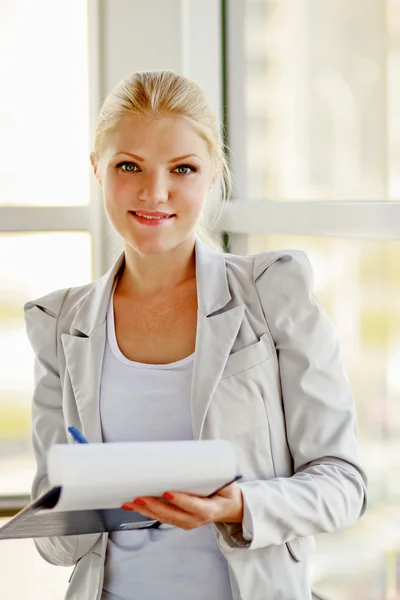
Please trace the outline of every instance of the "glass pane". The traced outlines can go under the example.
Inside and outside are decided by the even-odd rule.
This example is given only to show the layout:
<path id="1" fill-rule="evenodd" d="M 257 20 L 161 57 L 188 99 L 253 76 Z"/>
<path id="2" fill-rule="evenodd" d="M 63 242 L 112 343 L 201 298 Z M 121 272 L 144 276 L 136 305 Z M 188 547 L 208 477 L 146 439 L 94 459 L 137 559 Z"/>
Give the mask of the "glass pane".
<path id="1" fill-rule="evenodd" d="M 295 236 L 251 236 L 249 253 L 273 249 L 297 248 L 306 251 L 313 266 L 315 277 L 315 293 L 331 317 L 339 337 L 345 366 L 353 388 L 357 411 L 361 459 L 369 480 L 369 507 L 362 519 L 349 528 L 334 534 L 317 536 L 317 549 L 313 559 L 313 578 L 315 586 L 323 592 L 341 600 L 352 600 L 359 598 L 364 600 L 393 599 L 397 597 L 400 572 L 400 490 L 398 474 L 400 470 L 400 271 L 399 266 L 400 242 L 376 242 Z"/>
<path id="2" fill-rule="evenodd" d="M 30 445 L 30 409 L 33 380 L 33 353 L 26 336 L 23 315 L 23 306 L 26 301 L 32 300 L 56 289 L 85 284 L 91 281 L 91 239 L 89 233 L 68 233 L 10 234 L 0 235 L 0 441 L 0 495 L 6 493 L 29 493 L 34 470 L 34 462 Z"/>
<path id="3" fill-rule="evenodd" d="M 400 10 L 398 0 L 252 0 L 246 0 L 245 31 L 245 82 L 247 198 L 278 200 L 381 200 L 398 198 L 400 191 L 400 81 L 398 76 L 400 61 Z M 231 77 L 235 72 L 234 65 L 230 65 Z"/>
<path id="4" fill-rule="evenodd" d="M 71 0 L 65 4 L 51 0 L 14 0 L 0 3 L 0 71 L 1 77 L 0 114 L 0 205 L 80 205 L 88 203 L 90 170 L 89 153 L 87 28 L 87 3 L 83 0 Z"/>

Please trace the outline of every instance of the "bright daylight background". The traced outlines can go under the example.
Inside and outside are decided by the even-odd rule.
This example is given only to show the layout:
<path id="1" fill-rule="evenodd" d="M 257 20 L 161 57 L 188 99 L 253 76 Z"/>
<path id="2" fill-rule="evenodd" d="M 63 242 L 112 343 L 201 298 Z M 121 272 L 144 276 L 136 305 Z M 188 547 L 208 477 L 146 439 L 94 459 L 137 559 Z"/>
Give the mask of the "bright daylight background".
<path id="1" fill-rule="evenodd" d="M 228 49 L 225 54 L 227 87 L 224 91 L 228 116 L 228 138 L 233 152 L 245 158 L 236 168 L 237 179 L 246 171 L 246 186 L 241 199 L 287 201 L 398 201 L 400 196 L 400 6 L 399 0 L 226 0 L 220 5 L 226 12 L 239 3 L 245 17 L 241 23 L 244 45 L 241 61 L 244 75 L 239 75 Z M 356 400 L 362 461 L 369 478 L 369 507 L 365 517 L 346 531 L 318 538 L 313 564 L 313 582 L 333 600 L 399 600 L 400 596 L 400 225 L 398 239 L 352 239 L 321 235 L 269 235 L 267 222 L 265 236 L 246 235 L 246 248 L 249 253 L 281 248 L 299 248 L 307 251 L 315 272 L 315 291 L 333 321 L 340 338 L 343 355 Z M 8 0 L 0 2 L 0 68 L 2 84 L 0 99 L 0 206 L 85 206 L 91 201 L 89 160 L 90 125 L 88 67 L 88 15 L 86 1 Z M 33 355 L 26 338 L 22 313 L 23 303 L 55 289 L 86 283 L 93 278 L 93 240 L 90 231 L 55 231 L 13 232 L 2 229 L 0 211 L 0 494 L 28 493 L 34 469 L 30 445 L 30 403 L 33 379 Z M 70 570 L 50 566 L 37 555 L 31 540 L 0 542 L 0 581 L 7 600 L 62 600 Z M 232 81 L 241 91 L 243 121 L 235 122 L 229 110 L 240 102 L 232 90 Z M 123 9 L 123 0 L 103 3 L 111 10 Z M 235 148 L 235 128 L 242 133 L 243 146 Z M 229 37 L 229 22 L 221 30 Z"/>

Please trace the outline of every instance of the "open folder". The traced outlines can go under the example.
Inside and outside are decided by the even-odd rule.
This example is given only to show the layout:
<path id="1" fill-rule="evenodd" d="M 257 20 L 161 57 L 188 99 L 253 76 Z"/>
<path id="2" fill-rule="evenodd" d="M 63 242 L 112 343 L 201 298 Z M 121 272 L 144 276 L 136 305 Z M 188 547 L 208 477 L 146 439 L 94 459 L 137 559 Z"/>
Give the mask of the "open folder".
<path id="1" fill-rule="evenodd" d="M 56 536 L 132 530 L 151 525 L 154 521 L 149 520 L 138 513 L 124 510 L 119 506 L 140 496 L 161 496 L 166 491 L 182 491 L 205 497 L 209 497 L 230 483 L 240 478 L 237 472 L 237 460 L 233 445 L 227 440 L 198 441 L 70 444 L 52 445 L 47 458 L 49 489 L 6 523 L 0 530 L 0 539 Z"/>

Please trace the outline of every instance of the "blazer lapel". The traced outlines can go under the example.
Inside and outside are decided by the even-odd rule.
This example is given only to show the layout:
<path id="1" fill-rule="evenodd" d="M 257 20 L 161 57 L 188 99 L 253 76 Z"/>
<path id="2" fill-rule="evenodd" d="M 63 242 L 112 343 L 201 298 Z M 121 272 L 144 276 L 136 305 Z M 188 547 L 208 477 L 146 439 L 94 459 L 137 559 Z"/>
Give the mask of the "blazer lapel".
<path id="1" fill-rule="evenodd" d="M 105 275 L 94 283 L 82 305 L 77 312 L 70 328 L 70 332 L 61 334 L 61 339 L 66 360 L 66 367 L 68 371 L 84 434 L 90 442 L 101 442 L 102 438 L 99 403 L 101 376 L 106 337 L 106 319 L 107 309 L 114 281 L 117 274 L 124 262 L 124 254 L 122 253 L 113 266 Z"/>
<path id="2" fill-rule="evenodd" d="M 102 438 L 99 406 L 100 386 L 102 366 L 106 337 L 106 327 L 104 322 L 88 337 L 80 337 L 64 333 L 61 337 L 65 355 L 67 368 L 70 378 L 78 410 L 82 424 L 83 432 L 90 442 L 101 442 Z"/>
<path id="3" fill-rule="evenodd" d="M 227 307 L 232 299 L 228 284 L 225 259 L 222 253 L 215 252 L 203 244 L 197 236 L 196 241 L 196 273 L 198 304 L 196 347 L 191 395 L 191 405 L 194 439 L 201 439 L 202 432 L 208 408 L 236 338 L 244 316 L 245 304 Z"/>
<path id="4" fill-rule="evenodd" d="M 231 295 L 229 289 L 224 255 L 209 248 L 196 236 L 195 252 L 198 305 L 195 359 L 191 393 L 191 407 L 194 438 L 200 440 L 209 405 L 228 358 L 242 322 L 245 308 L 243 304 L 231 306 Z M 122 253 L 108 273 L 94 283 L 82 305 L 77 312 L 68 333 L 62 333 L 61 339 L 66 359 L 66 364 L 82 424 L 83 432 L 91 442 L 102 442 L 99 401 L 102 366 L 106 339 L 106 317 L 108 304 L 115 278 L 124 263 L 124 253 Z"/>
<path id="5" fill-rule="evenodd" d="M 243 319 L 245 305 L 239 305 L 221 314 L 206 316 L 198 311 L 195 361 L 192 384 L 191 403 L 194 439 L 201 439 L 204 424 L 209 405 L 228 358 Z"/>

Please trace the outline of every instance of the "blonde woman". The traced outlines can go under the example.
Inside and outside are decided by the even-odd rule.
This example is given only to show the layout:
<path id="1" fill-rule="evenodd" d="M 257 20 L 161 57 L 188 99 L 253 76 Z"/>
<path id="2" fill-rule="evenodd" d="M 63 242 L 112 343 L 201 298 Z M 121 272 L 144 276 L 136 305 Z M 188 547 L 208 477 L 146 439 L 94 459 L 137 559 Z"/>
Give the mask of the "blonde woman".
<path id="1" fill-rule="evenodd" d="M 57 291 L 25 306 L 28 335 L 36 354 L 36 377 L 33 404 L 33 442 L 37 465 L 32 497 L 36 497 L 47 488 L 46 455 L 51 444 L 68 442 L 67 427 L 76 425 L 91 442 L 206 439 L 225 438 L 234 443 L 243 479 L 209 500 L 166 489 L 166 498 L 127 498 L 124 506 L 162 523 L 158 529 L 37 539 L 35 543 L 42 556 L 53 565 L 76 565 L 66 596 L 69 600 L 203 600 L 305 600 L 312 597 L 308 567 L 315 534 L 337 530 L 355 522 L 365 510 L 365 477 L 358 463 L 355 411 L 332 326 L 312 294 L 312 271 L 304 253 L 293 251 L 243 256 L 227 255 L 207 245 L 201 223 L 207 193 L 218 180 L 222 181 L 225 197 L 229 194 L 229 173 L 216 119 L 196 83 L 170 71 L 135 73 L 119 83 L 104 102 L 98 119 L 92 163 L 95 175 L 102 189 L 106 214 L 123 243 L 123 253 L 104 277 L 83 287 Z"/>

